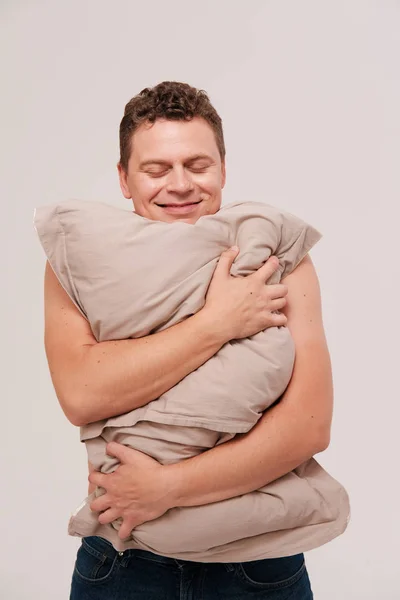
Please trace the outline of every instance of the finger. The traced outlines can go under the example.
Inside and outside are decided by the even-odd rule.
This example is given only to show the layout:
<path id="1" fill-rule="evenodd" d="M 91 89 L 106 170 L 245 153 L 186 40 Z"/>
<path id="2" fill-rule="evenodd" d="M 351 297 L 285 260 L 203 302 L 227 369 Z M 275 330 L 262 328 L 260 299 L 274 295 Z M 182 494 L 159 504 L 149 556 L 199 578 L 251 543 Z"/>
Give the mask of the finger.
<path id="1" fill-rule="evenodd" d="M 98 471 L 92 471 L 88 477 L 89 482 L 94 484 L 100 487 L 104 487 L 106 490 L 106 483 L 108 475 L 102 473 Z"/>
<path id="2" fill-rule="evenodd" d="M 287 302 L 286 298 L 280 298 L 269 301 L 268 306 L 268 307 L 271 312 L 274 311 L 279 310 L 285 307 Z"/>
<path id="3" fill-rule="evenodd" d="M 285 297 L 288 293 L 288 286 L 287 286 L 283 284 L 271 284 L 267 286 L 266 291 L 270 299 L 275 299 Z"/>
<path id="4" fill-rule="evenodd" d="M 273 313 L 271 316 L 273 323 L 275 327 L 286 326 L 287 324 L 287 316 L 282 313 L 277 314 Z"/>
<path id="5" fill-rule="evenodd" d="M 99 515 L 98 519 L 99 523 L 103 524 L 107 524 L 111 523 L 117 519 L 121 516 L 120 511 L 114 508 L 111 508 Z"/>
<path id="6" fill-rule="evenodd" d="M 135 457 L 136 451 L 129 447 L 115 442 L 109 442 L 106 446 L 106 451 L 107 455 L 112 456 L 118 459 L 122 463 L 128 463 L 132 461 Z"/>
<path id="7" fill-rule="evenodd" d="M 234 261 L 239 253 L 239 249 L 236 245 L 226 250 L 220 255 L 214 274 L 214 277 L 228 277 L 230 274 L 230 270 Z"/>
<path id="8" fill-rule="evenodd" d="M 120 444 L 116 442 L 109 442 L 106 447 L 106 453 L 117 458 L 121 464 L 138 465 L 143 465 L 143 461 L 146 461 L 147 466 L 151 462 L 158 464 L 156 461 L 144 453 L 125 445 Z M 119 465 L 115 472 L 118 472 Z"/>
<path id="9" fill-rule="evenodd" d="M 251 276 L 256 277 L 261 279 L 266 282 L 273 274 L 277 270 L 279 266 L 279 261 L 277 257 L 272 256 Z"/>
<path id="10" fill-rule="evenodd" d="M 123 540 L 131 536 L 131 533 L 135 526 L 133 517 L 128 517 L 123 519 L 123 522 L 119 529 L 118 534 L 119 538 Z"/>
<path id="11" fill-rule="evenodd" d="M 105 494 L 101 496 L 92 501 L 90 505 L 90 509 L 94 512 L 100 512 L 104 511 L 110 507 L 111 506 L 111 502 L 109 494 Z"/>

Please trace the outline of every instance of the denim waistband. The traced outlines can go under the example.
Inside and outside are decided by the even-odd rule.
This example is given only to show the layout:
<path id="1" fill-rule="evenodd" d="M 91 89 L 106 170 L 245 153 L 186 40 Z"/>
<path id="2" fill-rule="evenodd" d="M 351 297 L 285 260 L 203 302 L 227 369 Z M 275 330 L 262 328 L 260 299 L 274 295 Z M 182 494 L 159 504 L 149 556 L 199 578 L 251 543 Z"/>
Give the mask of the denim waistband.
<path id="1" fill-rule="evenodd" d="M 91 549 L 91 551 L 98 555 L 105 555 L 113 560 L 117 554 L 126 558 L 127 560 L 131 557 L 141 558 L 155 563 L 159 563 L 175 567 L 177 566 L 182 567 L 185 565 L 190 565 L 194 562 L 162 556 L 142 549 L 129 549 L 122 552 L 118 552 L 109 541 L 98 536 L 90 536 L 82 539 L 82 543 L 87 544 Z M 234 563 L 221 563 L 228 572 L 234 569 Z M 304 559 L 303 554 L 297 554 L 297 555 L 286 557 L 286 560 L 291 559 Z M 265 559 L 272 563 L 281 561 L 282 559 Z"/>
<path id="2" fill-rule="evenodd" d="M 159 555 L 140 549 L 129 549 L 122 552 L 118 552 L 109 541 L 98 536 L 90 536 L 83 538 L 82 542 L 90 546 L 91 549 L 103 554 L 112 559 L 114 559 L 116 554 L 120 554 L 127 558 L 132 557 L 139 557 L 153 562 L 167 564 L 175 566 L 178 565 L 190 564 L 190 561 L 180 560 Z"/>

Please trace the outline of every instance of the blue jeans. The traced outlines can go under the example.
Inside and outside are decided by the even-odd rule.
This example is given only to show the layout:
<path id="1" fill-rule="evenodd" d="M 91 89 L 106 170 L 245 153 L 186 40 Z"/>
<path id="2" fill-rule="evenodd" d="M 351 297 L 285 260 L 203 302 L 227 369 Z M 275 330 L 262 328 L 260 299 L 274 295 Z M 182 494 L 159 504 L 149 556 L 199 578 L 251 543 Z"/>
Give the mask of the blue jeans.
<path id="1" fill-rule="evenodd" d="M 128 550 L 122 553 L 117 552 L 109 542 L 99 537 L 85 537 L 78 551 L 72 581 L 70 600 L 243 600 L 247 599 L 284 600 L 312 600 L 313 596 L 303 554 L 287 557 L 240 563 L 200 563 L 167 558 L 140 550 Z"/>

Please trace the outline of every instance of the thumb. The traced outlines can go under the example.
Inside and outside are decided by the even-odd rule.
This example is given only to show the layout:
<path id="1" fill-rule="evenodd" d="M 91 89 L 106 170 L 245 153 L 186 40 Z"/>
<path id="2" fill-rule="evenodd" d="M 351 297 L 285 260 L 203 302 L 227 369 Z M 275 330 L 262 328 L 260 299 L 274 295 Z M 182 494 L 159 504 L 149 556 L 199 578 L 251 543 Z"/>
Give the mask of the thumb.
<path id="1" fill-rule="evenodd" d="M 239 249 L 237 246 L 233 246 L 227 250 L 223 251 L 218 261 L 215 271 L 217 277 L 225 276 L 229 276 L 232 265 L 239 253 Z"/>
<path id="2" fill-rule="evenodd" d="M 278 257 L 273 255 L 269 257 L 267 261 L 255 272 L 251 275 L 262 279 L 266 284 L 278 268 L 280 263 Z"/>
<path id="3" fill-rule="evenodd" d="M 136 457 L 135 455 L 139 452 L 127 446 L 120 444 L 116 442 L 109 442 L 106 447 L 106 451 L 107 455 L 112 456 L 118 459 L 120 463 L 129 464 L 133 463 Z"/>

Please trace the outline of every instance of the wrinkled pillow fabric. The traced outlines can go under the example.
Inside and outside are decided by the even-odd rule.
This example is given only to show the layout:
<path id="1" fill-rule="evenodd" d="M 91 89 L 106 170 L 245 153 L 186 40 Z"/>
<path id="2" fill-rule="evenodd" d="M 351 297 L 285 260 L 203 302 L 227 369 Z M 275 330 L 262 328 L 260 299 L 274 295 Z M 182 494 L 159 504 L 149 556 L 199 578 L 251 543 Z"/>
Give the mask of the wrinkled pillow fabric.
<path id="1" fill-rule="evenodd" d="M 221 252 L 235 244 L 240 247 L 240 253 L 231 270 L 233 276 L 245 276 L 256 271 L 273 253 L 279 257 L 280 267 L 267 283 L 276 283 L 292 271 L 322 235 L 317 230 L 295 216 L 263 203 L 241 202 L 224 206 L 216 214 L 203 216 L 194 224 L 151 221 L 131 212 L 100 203 L 72 200 L 36 209 L 35 226 L 48 259 L 62 286 L 89 323 L 97 341 L 142 337 L 167 328 L 194 314 L 204 306 L 207 289 Z M 105 454 L 106 442 L 114 440 L 146 453 L 165 465 L 193 456 L 252 428 L 263 413 L 282 395 L 290 380 L 294 362 L 294 345 L 288 327 L 273 327 L 245 339 L 231 341 L 205 363 L 157 399 L 140 408 L 81 428 L 81 439 L 86 444 L 89 460 L 98 471 L 111 472 L 119 465 L 116 460 Z M 142 548 L 163 555 L 199 561 L 239 561 L 290 554 L 300 548 L 309 549 L 330 540 L 344 530 L 348 516 L 347 494 L 339 484 L 312 459 L 289 474 L 253 493 L 200 507 L 174 508 L 161 517 L 137 527 L 126 541 L 119 540 L 117 533 L 120 522 L 102 526 L 89 508 L 89 498 L 70 520 L 69 531 L 72 535 L 100 535 L 111 541 L 117 549 Z"/>

